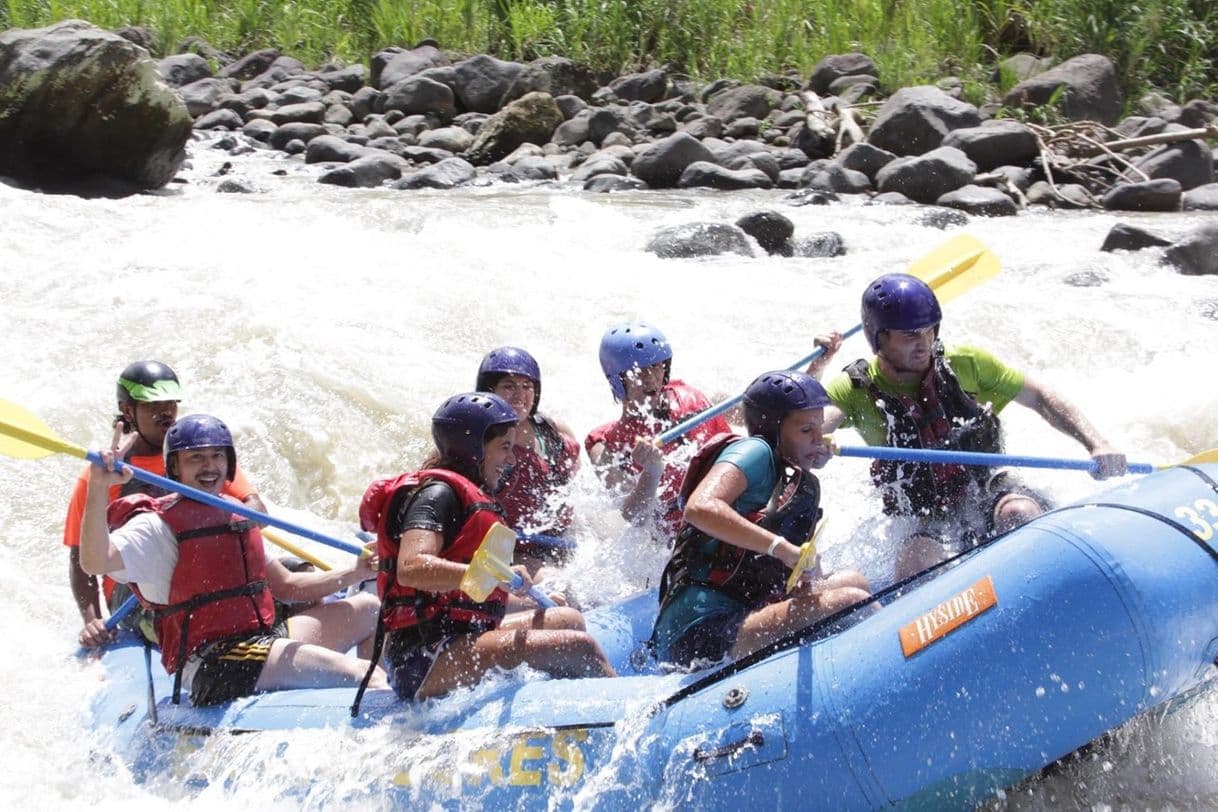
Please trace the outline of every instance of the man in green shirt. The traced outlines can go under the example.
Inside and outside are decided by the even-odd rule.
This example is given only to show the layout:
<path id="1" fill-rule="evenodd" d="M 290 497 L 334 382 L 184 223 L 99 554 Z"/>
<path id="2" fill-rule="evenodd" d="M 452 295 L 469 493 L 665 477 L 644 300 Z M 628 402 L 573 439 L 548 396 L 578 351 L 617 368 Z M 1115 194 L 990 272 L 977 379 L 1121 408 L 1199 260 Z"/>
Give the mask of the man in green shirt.
<path id="1" fill-rule="evenodd" d="M 1126 473 L 1126 457 L 1110 445 L 1072 403 L 981 349 L 964 346 L 945 349 L 938 339 L 942 311 L 931 287 L 908 274 L 886 274 L 869 285 L 862 296 L 862 327 L 875 355 L 869 360 L 858 360 L 825 387 L 834 406 L 826 409 L 825 431 L 853 426 L 868 444 L 908 448 L 931 448 L 1000 453 L 1001 447 L 998 413 L 1012 401 L 1034 410 L 1053 427 L 1079 441 L 1098 464 L 1092 476 L 1101 479 Z M 1044 512 L 1044 499 L 1019 484 L 1011 474 L 981 467 L 876 460 L 872 466 L 872 479 L 881 490 L 887 514 L 917 517 L 923 531 L 904 546 L 895 571 L 898 579 L 928 567 L 946 557 L 940 528 L 946 518 L 955 526 L 951 535 L 980 536 L 1005 532 Z M 827 346 L 830 355 L 840 344 L 839 336 Z"/>

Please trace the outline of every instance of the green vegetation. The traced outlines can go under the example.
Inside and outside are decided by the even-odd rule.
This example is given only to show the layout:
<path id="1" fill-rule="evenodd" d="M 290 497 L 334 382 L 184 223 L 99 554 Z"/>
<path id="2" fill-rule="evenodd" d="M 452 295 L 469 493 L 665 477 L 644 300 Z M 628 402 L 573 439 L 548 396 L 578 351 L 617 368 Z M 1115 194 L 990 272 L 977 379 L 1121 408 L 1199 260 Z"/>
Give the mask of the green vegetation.
<path id="1" fill-rule="evenodd" d="M 879 63 L 881 80 L 889 88 L 932 81 L 949 74 L 960 76 L 971 99 L 983 101 L 996 59 L 1023 50 L 1061 60 L 1089 51 L 1112 57 L 1128 99 L 1153 88 L 1179 101 L 1198 96 L 1213 98 L 1218 87 L 1218 2 L 1207 0 L 759 0 L 0 0 L 0 27 L 38 27 L 67 18 L 82 18 L 106 28 L 143 24 L 157 33 L 162 53 L 172 53 L 187 35 L 198 35 L 225 52 L 241 53 L 272 45 L 313 65 L 335 58 L 358 63 L 386 45 L 411 46 L 428 36 L 452 50 L 525 60 L 546 55 L 563 55 L 615 75 L 662 65 L 702 78 L 732 77 L 746 80 L 792 70 L 804 77 L 823 55 L 861 50 Z"/>

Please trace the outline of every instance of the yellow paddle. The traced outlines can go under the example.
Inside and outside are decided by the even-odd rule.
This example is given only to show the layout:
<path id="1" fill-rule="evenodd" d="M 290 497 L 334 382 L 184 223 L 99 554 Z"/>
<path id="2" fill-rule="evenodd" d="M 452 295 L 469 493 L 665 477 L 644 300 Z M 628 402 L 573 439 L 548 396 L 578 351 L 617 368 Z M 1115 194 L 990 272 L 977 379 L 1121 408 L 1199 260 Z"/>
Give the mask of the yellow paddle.
<path id="1" fill-rule="evenodd" d="M 786 585 L 786 594 L 792 592 L 797 584 L 804 571 L 815 565 L 816 555 L 816 541 L 828 520 L 823 520 L 818 525 L 807 542 L 802 545 L 800 555 L 788 578 Z"/>
<path id="2" fill-rule="evenodd" d="M 912 263 L 906 272 L 927 283 L 934 291 L 941 304 L 945 303 L 997 275 L 1001 269 L 997 256 L 975 237 L 962 234 L 949 240 L 938 248 Z M 659 435 L 656 442 L 660 445 L 671 442 L 701 423 L 727 411 L 743 399 L 742 393 L 695 415 Z M 802 369 L 825 352 L 819 347 L 812 353 L 790 365 L 788 369 Z M 863 330 L 860 322 L 843 333 L 843 340 Z"/>
<path id="3" fill-rule="evenodd" d="M 496 521 L 489 529 L 467 567 L 459 588 L 472 599 L 479 602 L 484 601 L 500 584 L 507 584 L 511 590 L 518 590 L 523 583 L 523 577 L 510 568 L 517 539 L 516 532 Z M 553 608 L 557 605 L 547 596 L 535 587 L 530 587 L 527 594 L 542 608 Z"/>
<path id="4" fill-rule="evenodd" d="M 321 571 L 328 571 L 333 568 L 330 564 L 313 555 L 297 545 L 289 541 L 286 537 L 270 528 L 263 528 L 261 532 L 262 537 L 284 550 L 311 564 Z"/>

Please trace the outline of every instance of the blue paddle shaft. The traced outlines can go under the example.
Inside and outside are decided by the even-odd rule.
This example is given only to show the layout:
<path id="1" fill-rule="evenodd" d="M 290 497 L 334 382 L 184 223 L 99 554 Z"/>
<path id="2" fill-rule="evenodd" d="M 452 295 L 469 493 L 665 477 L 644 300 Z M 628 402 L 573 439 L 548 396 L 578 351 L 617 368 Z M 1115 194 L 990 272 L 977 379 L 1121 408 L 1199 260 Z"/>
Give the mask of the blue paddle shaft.
<path id="1" fill-rule="evenodd" d="M 720 415 L 728 411 L 743 399 L 743 392 L 689 418 L 659 435 L 658 440 L 660 445 L 666 444 L 679 438 L 695 427 L 712 418 Z M 822 347 L 818 347 L 810 354 L 788 366 L 787 370 L 794 370 L 801 369 L 823 355 L 826 350 Z M 861 322 L 843 333 L 843 340 L 856 334 L 862 330 Z"/>
<path id="2" fill-rule="evenodd" d="M 839 456 L 947 464 L 1026 467 L 1033 468 L 1079 470 L 1091 472 L 1098 472 L 1098 464 L 1093 460 L 1068 459 L 975 452 L 895 448 L 879 446 L 849 446 L 836 449 Z M 1127 469 L 1129 473 L 1150 473 L 1156 470 L 1156 466 L 1144 463 L 1129 463 Z"/>
<path id="3" fill-rule="evenodd" d="M 526 593 L 540 606 L 545 609 L 556 608 L 557 604 L 535 586 L 530 586 Z M 513 591 L 519 590 L 523 584 L 523 575 L 514 572 L 513 577 L 509 583 L 509 587 Z"/>
<path id="4" fill-rule="evenodd" d="M 127 617 L 139 604 L 138 598 L 133 594 L 128 597 L 105 621 L 104 626 L 107 631 L 113 631 L 123 619 Z"/>
<path id="5" fill-rule="evenodd" d="M 117 470 L 130 470 L 135 478 L 166 490 L 175 492 L 199 502 L 236 514 L 260 523 L 274 526 L 294 534 L 355 555 L 361 554 L 362 548 L 294 523 L 259 512 L 241 503 L 210 494 L 184 484 L 152 473 L 120 461 L 115 462 Z M 89 451 L 86 455 L 87 459 L 97 465 L 104 466 L 104 460 L 97 451 Z"/>

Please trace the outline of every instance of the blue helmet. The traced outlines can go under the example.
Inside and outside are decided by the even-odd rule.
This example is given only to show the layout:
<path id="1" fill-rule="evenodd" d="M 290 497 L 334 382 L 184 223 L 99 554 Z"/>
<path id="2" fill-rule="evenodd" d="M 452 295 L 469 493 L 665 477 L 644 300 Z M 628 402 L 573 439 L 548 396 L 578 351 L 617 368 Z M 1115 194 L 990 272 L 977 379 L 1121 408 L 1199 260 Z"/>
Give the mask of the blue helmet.
<path id="1" fill-rule="evenodd" d="M 530 415 L 535 414 L 540 399 L 541 383 L 540 368 L 535 358 L 525 350 L 516 347 L 506 346 L 489 351 L 483 358 L 477 374 L 475 389 L 481 392 L 491 392 L 501 375 L 514 374 L 531 379 L 534 384 L 534 400 Z"/>
<path id="2" fill-rule="evenodd" d="M 779 428 L 784 418 L 791 412 L 806 409 L 823 408 L 831 403 L 826 391 L 816 379 L 801 371 L 782 370 L 765 373 L 755 379 L 745 390 L 743 401 L 746 427 L 750 435 L 762 437 L 776 450 L 778 444 Z"/>
<path id="3" fill-rule="evenodd" d="M 875 279 L 864 291 L 861 308 L 862 322 L 865 335 L 873 351 L 878 351 L 878 334 L 884 330 L 919 330 L 939 324 L 942 318 L 940 306 L 933 289 L 920 279 L 905 273 L 890 273 Z"/>
<path id="4" fill-rule="evenodd" d="M 166 472 L 169 477 L 176 480 L 177 474 L 173 456 L 176 452 L 200 448 L 222 447 L 226 449 L 228 465 L 226 480 L 230 481 L 235 477 L 236 463 L 236 454 L 231 434 L 227 426 L 220 419 L 204 414 L 191 414 L 178 419 L 165 435 L 163 454 Z"/>
<path id="5" fill-rule="evenodd" d="M 600 364 L 617 401 L 625 400 L 625 390 L 620 376 L 635 368 L 644 368 L 662 362 L 671 363 L 672 349 L 663 333 L 656 328 L 640 322 L 622 324 L 609 329 L 602 338 L 599 351 Z"/>
<path id="6" fill-rule="evenodd" d="M 432 436 L 442 458 L 476 466 L 483 462 L 485 437 L 488 430 L 495 426 L 508 424 L 515 425 L 519 417 L 509 404 L 497 395 L 490 393 L 480 393 L 470 392 L 449 397 L 435 412 L 432 419 Z"/>

